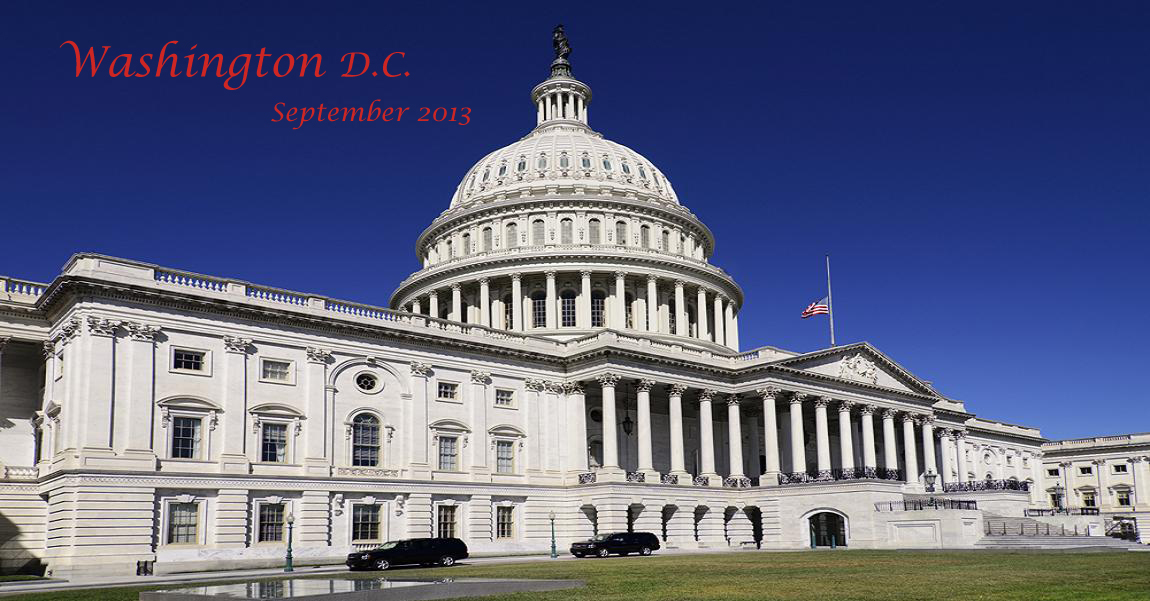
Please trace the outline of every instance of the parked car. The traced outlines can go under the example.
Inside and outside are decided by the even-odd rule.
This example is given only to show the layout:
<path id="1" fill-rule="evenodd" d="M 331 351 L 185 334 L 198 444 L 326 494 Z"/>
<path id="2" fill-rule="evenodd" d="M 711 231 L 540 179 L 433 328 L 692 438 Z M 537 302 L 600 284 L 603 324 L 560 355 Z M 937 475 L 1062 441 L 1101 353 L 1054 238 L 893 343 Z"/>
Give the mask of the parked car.
<path id="1" fill-rule="evenodd" d="M 659 540 L 655 534 L 647 532 L 617 532 L 598 535 L 591 539 L 573 543 L 570 548 L 570 552 L 577 557 L 591 556 L 606 557 L 611 554 L 616 554 L 624 556 L 634 552 L 642 555 L 648 555 L 661 548 Z"/>
<path id="2" fill-rule="evenodd" d="M 352 570 L 363 569 L 386 570 L 393 566 L 402 565 L 431 565 L 436 564 L 448 567 L 454 565 L 457 561 L 468 557 L 468 548 L 462 540 L 455 538 L 416 538 L 385 542 L 379 548 L 347 554 L 346 565 Z"/>

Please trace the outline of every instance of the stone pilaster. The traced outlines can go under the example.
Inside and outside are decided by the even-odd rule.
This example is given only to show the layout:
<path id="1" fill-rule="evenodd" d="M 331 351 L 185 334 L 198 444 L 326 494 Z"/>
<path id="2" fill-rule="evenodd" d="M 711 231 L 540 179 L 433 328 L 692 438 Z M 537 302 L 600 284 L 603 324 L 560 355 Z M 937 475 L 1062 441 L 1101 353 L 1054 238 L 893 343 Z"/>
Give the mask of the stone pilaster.
<path id="1" fill-rule="evenodd" d="M 330 476 L 333 457 L 328 457 L 328 450 L 331 446 L 328 436 L 332 429 L 334 416 L 330 415 L 330 405 L 327 401 L 327 364 L 330 360 L 331 352 L 327 350 L 308 346 L 305 350 L 307 358 L 305 369 L 306 403 L 305 446 L 304 461 L 306 473 L 315 476 Z"/>
<path id="2" fill-rule="evenodd" d="M 250 463 L 248 439 L 250 435 L 246 426 L 248 405 L 247 395 L 248 387 L 247 363 L 251 340 L 232 336 L 224 336 L 224 351 L 221 363 L 222 405 L 225 409 L 223 413 L 221 438 L 223 442 L 220 458 L 221 470 L 227 473 L 249 473 Z"/>
<path id="3" fill-rule="evenodd" d="M 407 451 L 413 478 L 429 479 L 431 475 L 431 467 L 428 456 L 429 450 L 428 410 L 431 367 L 425 363 L 414 361 L 409 364 L 411 393 L 408 432 L 409 445 Z"/>

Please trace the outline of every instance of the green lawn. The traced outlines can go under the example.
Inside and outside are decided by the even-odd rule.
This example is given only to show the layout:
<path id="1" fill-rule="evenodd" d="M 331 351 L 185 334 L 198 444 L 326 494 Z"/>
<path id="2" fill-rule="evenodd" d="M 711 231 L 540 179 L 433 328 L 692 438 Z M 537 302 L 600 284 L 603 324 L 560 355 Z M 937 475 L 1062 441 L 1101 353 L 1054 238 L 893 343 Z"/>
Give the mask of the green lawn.
<path id="1" fill-rule="evenodd" d="M 784 553 L 755 552 L 600 559 L 554 562 L 541 561 L 431 569 L 398 569 L 385 573 L 391 579 L 442 577 L 570 578 L 587 580 L 587 589 L 484 598 L 493 601 L 582 601 L 603 600 L 638 601 L 723 600 L 727 599 L 809 601 L 959 600 L 964 601 L 1022 600 L 1027 601 L 1150 600 L 1150 553 L 1089 553 L 828 551 Z M 137 592 L 148 589 L 138 587 L 29 595 L 9 598 L 50 601 L 135 601 Z M 358 578 L 381 576 L 374 571 L 347 575 Z"/>

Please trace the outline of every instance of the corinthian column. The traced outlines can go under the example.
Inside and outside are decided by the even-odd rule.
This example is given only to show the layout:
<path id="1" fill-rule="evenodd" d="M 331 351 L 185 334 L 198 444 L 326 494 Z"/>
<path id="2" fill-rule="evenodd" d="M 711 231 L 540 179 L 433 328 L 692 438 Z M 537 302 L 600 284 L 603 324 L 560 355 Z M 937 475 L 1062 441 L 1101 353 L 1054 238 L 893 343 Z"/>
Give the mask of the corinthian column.
<path id="1" fill-rule="evenodd" d="M 830 452 L 827 407 L 831 399 L 824 396 L 816 399 L 815 406 L 816 430 L 817 456 L 818 478 L 831 478 L 831 456 Z"/>
<path id="2" fill-rule="evenodd" d="M 914 428 L 914 423 L 915 417 L 908 413 L 903 415 L 904 460 L 906 468 L 905 481 L 908 483 L 916 483 L 918 476 L 918 469 Z"/>
<path id="3" fill-rule="evenodd" d="M 860 426 L 862 439 L 863 468 L 863 477 L 874 477 L 877 475 L 875 471 L 877 467 L 874 434 L 873 414 L 877 407 L 868 404 L 863 406 L 861 410 L 861 422 Z"/>
<path id="4" fill-rule="evenodd" d="M 479 280 L 480 284 L 480 325 L 489 327 L 492 325 L 490 320 L 491 310 L 489 279 L 485 277 Z"/>
<path id="5" fill-rule="evenodd" d="M 676 475 L 681 479 L 687 476 L 685 468 L 685 456 L 683 430 L 682 405 L 682 394 L 686 391 L 686 386 L 679 384 L 668 385 L 670 430 L 671 474 Z"/>
<path id="6" fill-rule="evenodd" d="M 684 283 L 681 279 L 674 282 L 676 325 L 674 334 L 678 336 L 687 336 L 689 331 L 689 324 L 687 318 L 687 314 L 684 290 Z"/>
<path id="7" fill-rule="evenodd" d="M 883 424 L 884 460 L 885 469 L 888 470 L 887 479 L 895 479 L 893 472 L 898 470 L 898 464 L 896 442 L 894 419 L 896 414 L 895 410 L 887 409 L 882 413 Z"/>
<path id="8" fill-rule="evenodd" d="M 621 271 L 615 272 L 614 299 L 612 305 L 612 315 L 610 327 L 617 330 L 622 330 L 626 329 L 626 312 L 629 308 L 626 306 L 625 285 L 625 273 Z"/>
<path id="9" fill-rule="evenodd" d="M 957 465 L 958 471 L 958 482 L 967 482 L 967 476 L 966 437 L 966 430 L 957 430 L 956 435 Z M 1035 478 L 1035 487 L 1039 486 L 1040 480 Z"/>
<path id="10" fill-rule="evenodd" d="M 648 379 L 639 380 L 637 385 L 638 447 L 638 472 L 654 472 L 653 462 L 652 443 L 650 397 L 650 391 L 655 382 Z"/>
<path id="11" fill-rule="evenodd" d="M 603 374 L 597 378 L 602 388 L 602 395 L 603 409 L 602 413 L 603 435 L 603 468 L 610 470 L 619 470 L 617 438 L 617 424 L 615 394 L 615 388 L 620 376 L 614 374 Z"/>
<path id="12" fill-rule="evenodd" d="M 546 271 L 546 295 L 545 318 L 545 324 L 548 329 L 553 329 L 557 328 L 556 313 L 557 296 L 556 291 L 556 271 Z"/>
<path id="13" fill-rule="evenodd" d="M 761 485 L 774 485 L 777 481 L 777 475 L 780 470 L 777 417 L 776 398 L 780 391 L 777 387 L 770 386 L 757 390 L 762 398 L 764 420 L 765 470 L 760 481 Z"/>
<path id="14" fill-rule="evenodd" d="M 806 473 L 806 467 L 803 417 L 802 412 L 802 403 L 807 395 L 796 392 L 792 395 L 790 404 L 791 447 L 792 465 L 792 473 Z"/>
<path id="15" fill-rule="evenodd" d="M 591 276 L 592 272 L 588 270 L 583 270 L 580 272 L 581 280 L 581 290 L 577 310 L 576 325 L 580 328 L 586 329 L 591 327 L 592 323 L 591 316 L 591 296 L 592 292 L 591 285 Z"/>
<path id="16" fill-rule="evenodd" d="M 649 275 L 647 279 L 647 298 L 646 302 L 647 312 L 647 331 L 657 333 L 661 331 L 658 315 L 658 301 L 657 280 L 654 275 Z"/>
<path id="17" fill-rule="evenodd" d="M 951 461 L 950 457 L 953 446 L 950 429 L 941 428 L 938 433 L 940 443 L 941 455 L 941 464 L 938 470 L 942 485 L 950 484 L 953 480 L 950 469 Z"/>
<path id="18" fill-rule="evenodd" d="M 724 297 L 720 294 L 716 293 L 714 299 L 714 343 L 721 345 L 725 345 L 724 327 Z"/>
<path id="19" fill-rule="evenodd" d="M 512 323 L 508 324 L 512 330 L 519 332 L 524 331 L 523 322 L 523 298 L 521 280 L 521 275 L 517 273 L 511 275 L 512 285 L 512 290 L 511 294 L 512 302 Z"/>
<path id="20" fill-rule="evenodd" d="M 934 417 L 930 415 L 922 417 L 919 423 L 921 424 L 921 437 L 923 448 L 923 456 L 924 462 L 923 469 L 924 473 L 931 470 L 940 475 L 946 464 L 946 456 L 944 451 L 943 467 L 940 468 L 937 463 L 934 446 L 934 433 L 933 429 Z"/>
<path id="21" fill-rule="evenodd" d="M 709 479 L 717 477 L 715 469 L 712 403 L 712 398 L 717 392 L 709 389 L 701 391 L 699 399 L 700 440 L 701 462 L 701 475 Z"/>
<path id="22" fill-rule="evenodd" d="M 729 476 L 733 478 L 740 478 L 744 477 L 741 428 L 740 401 L 739 395 L 733 394 L 728 397 L 728 426 Z"/>
<path id="23" fill-rule="evenodd" d="M 852 438 L 851 411 L 853 404 L 849 401 L 842 401 L 839 405 L 839 429 L 840 445 L 841 467 L 844 478 L 852 478 L 855 476 L 854 471 L 854 447 Z"/>
<path id="24" fill-rule="evenodd" d="M 461 285 L 458 283 L 451 284 L 452 298 L 452 304 L 450 318 L 453 321 L 463 321 L 462 310 Z"/>
<path id="25" fill-rule="evenodd" d="M 710 336 L 707 321 L 708 320 L 707 297 L 706 291 L 701 285 L 697 289 L 697 338 L 704 340 L 710 340 Z"/>

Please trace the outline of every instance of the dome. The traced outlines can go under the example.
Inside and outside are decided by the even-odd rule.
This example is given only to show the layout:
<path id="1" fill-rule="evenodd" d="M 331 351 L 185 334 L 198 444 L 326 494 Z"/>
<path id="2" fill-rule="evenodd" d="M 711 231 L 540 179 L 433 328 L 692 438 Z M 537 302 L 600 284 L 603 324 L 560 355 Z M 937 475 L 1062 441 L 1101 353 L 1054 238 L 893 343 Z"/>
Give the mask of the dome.
<path id="1" fill-rule="evenodd" d="M 623 195 L 632 194 L 652 202 L 678 205 L 678 199 L 669 181 L 648 159 L 624 145 L 608 140 L 582 123 L 571 120 L 556 122 L 545 122 L 520 140 L 488 154 L 468 170 L 456 190 L 451 203 L 452 208 L 461 207 L 496 197 L 510 197 L 534 187 L 549 186 L 571 187 L 582 183 L 609 184 Z"/>

